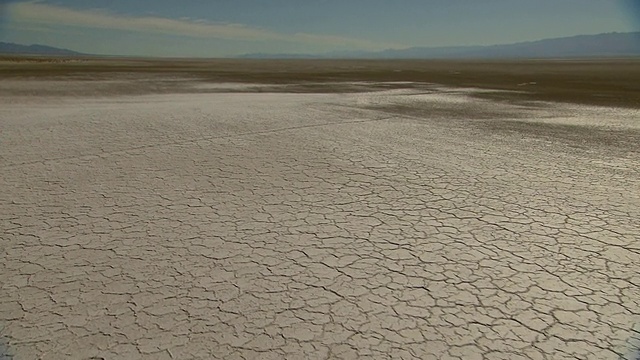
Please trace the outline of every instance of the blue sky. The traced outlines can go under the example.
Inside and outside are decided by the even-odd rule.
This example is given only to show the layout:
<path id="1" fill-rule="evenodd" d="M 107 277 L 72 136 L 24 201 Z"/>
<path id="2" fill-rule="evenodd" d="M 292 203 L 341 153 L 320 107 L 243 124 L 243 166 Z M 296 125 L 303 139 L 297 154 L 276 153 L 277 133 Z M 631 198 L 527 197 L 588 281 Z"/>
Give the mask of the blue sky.
<path id="1" fill-rule="evenodd" d="M 617 31 L 623 32 L 640 30 L 640 0 L 132 0 L 0 0 L 0 41 L 28 44 L 37 43 L 67 48 L 88 53 L 149 56 L 198 56 L 215 57 L 257 52 L 274 53 L 317 53 L 348 50 L 376 50 L 422 46 L 484 45 L 536 40 L 546 38 Z"/>

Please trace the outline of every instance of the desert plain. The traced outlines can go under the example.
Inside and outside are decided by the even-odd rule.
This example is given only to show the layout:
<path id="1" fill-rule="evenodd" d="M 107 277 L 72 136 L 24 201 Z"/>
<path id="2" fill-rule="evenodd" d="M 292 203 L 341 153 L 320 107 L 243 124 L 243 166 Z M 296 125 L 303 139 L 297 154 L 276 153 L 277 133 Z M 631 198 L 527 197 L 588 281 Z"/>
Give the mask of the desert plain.
<path id="1" fill-rule="evenodd" d="M 534 359 L 638 359 L 640 346 L 640 59 L 481 61 L 228 60 L 0 57 L 0 359 Z"/>

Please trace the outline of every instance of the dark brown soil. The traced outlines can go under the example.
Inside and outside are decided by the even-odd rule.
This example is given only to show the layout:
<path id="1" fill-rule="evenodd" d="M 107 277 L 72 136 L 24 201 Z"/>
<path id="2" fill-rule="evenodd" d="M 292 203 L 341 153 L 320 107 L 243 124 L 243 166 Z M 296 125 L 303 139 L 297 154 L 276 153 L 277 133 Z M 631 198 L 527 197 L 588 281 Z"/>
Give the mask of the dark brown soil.
<path id="1" fill-rule="evenodd" d="M 445 85 L 514 91 L 485 94 L 481 96 L 519 101 L 542 100 L 625 107 L 640 108 L 640 58 L 604 59 L 471 61 L 373 60 L 192 60 L 179 59 L 65 58 L 15 57 L 0 57 L 0 79 L 19 78 L 41 79 L 68 78 L 79 80 L 113 79 L 139 77 L 148 78 L 178 77 L 207 82 L 238 82 L 268 84 L 295 84 L 291 91 L 335 92 L 348 91 L 354 86 L 341 86 L 341 83 L 358 81 L 435 83 Z"/>

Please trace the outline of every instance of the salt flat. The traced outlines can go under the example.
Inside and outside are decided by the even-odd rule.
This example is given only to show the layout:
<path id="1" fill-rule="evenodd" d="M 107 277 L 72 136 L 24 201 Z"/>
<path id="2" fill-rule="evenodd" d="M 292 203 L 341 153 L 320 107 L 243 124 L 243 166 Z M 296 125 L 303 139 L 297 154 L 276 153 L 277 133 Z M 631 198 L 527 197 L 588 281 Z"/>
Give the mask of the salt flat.
<path id="1" fill-rule="evenodd" d="M 193 86 L 194 92 L 125 96 L 109 93 L 62 96 L 29 94 L 34 84 L 15 79 L 16 94 L 0 97 L 0 286 L 0 333 L 14 359 L 354 359 L 604 359 L 631 358 L 640 339 L 640 126 L 638 110 L 538 102 L 502 102 L 471 97 L 472 90 L 428 86 L 384 91 L 321 94 L 274 92 L 255 86 L 243 93 L 237 86 Z"/>

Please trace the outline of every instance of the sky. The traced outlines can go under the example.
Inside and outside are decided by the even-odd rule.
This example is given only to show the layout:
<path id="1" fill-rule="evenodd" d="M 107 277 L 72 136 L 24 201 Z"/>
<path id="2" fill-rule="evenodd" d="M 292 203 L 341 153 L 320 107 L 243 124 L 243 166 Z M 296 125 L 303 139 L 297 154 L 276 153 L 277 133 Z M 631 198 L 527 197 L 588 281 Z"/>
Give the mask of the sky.
<path id="1" fill-rule="evenodd" d="M 250 53 L 325 53 L 362 50 L 373 51 L 395 48 L 502 44 L 584 34 L 640 31 L 640 0 L 26 0 L 0 0 L 0 41 L 24 44 L 43 44 L 92 54 L 179 57 L 227 57 Z"/>

